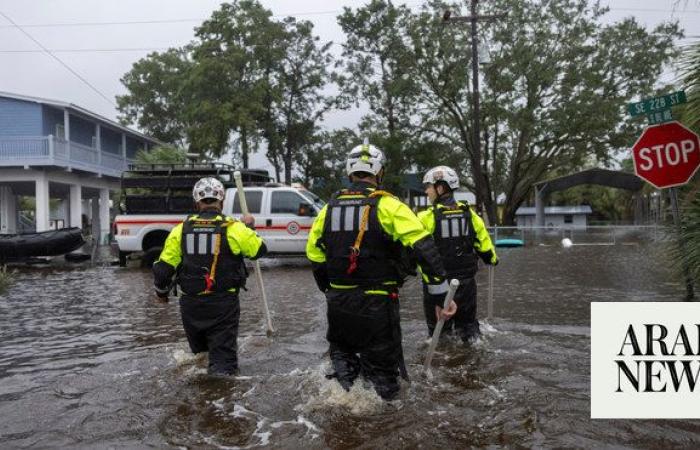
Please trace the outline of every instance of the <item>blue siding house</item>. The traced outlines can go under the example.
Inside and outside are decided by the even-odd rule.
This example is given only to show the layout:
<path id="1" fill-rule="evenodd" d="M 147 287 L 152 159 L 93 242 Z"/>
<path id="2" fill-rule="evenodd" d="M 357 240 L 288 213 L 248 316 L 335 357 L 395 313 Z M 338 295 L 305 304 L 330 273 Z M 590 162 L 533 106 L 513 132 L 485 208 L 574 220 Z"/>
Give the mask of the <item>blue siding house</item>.
<path id="1" fill-rule="evenodd" d="M 109 231 L 110 193 L 119 189 L 119 179 L 139 150 L 147 150 L 161 143 L 157 140 L 73 104 L 54 100 L 0 92 L 0 234 L 26 230 L 18 220 L 17 196 L 34 196 L 36 203 L 33 230 L 40 231 L 63 226 L 84 226 L 87 219 L 93 226 L 93 230 L 105 237 Z M 49 210 L 49 199 L 60 200 L 58 209 Z"/>

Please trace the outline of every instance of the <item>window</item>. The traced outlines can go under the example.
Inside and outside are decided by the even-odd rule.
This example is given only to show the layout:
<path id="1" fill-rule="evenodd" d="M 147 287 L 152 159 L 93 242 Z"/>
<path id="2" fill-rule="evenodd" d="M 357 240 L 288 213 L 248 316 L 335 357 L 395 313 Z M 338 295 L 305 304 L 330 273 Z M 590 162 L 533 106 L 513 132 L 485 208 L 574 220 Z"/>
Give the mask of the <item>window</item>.
<path id="1" fill-rule="evenodd" d="M 565 215 L 564 216 L 564 223 L 567 224 L 572 224 L 573 222 L 573 215 L 569 214 Z"/>
<path id="2" fill-rule="evenodd" d="M 261 211 L 262 195 L 262 191 L 249 191 L 244 193 L 249 211 L 252 214 L 259 214 Z M 233 214 L 241 214 L 241 209 L 238 194 L 233 191 L 235 194 L 233 209 Z"/>
<path id="3" fill-rule="evenodd" d="M 271 209 L 271 213 L 283 213 L 296 215 L 299 211 L 299 207 L 301 203 L 310 204 L 309 200 L 306 199 L 294 192 L 272 192 Z"/>
<path id="4" fill-rule="evenodd" d="M 56 124 L 55 128 L 56 128 L 55 132 L 55 136 L 60 139 L 65 139 L 65 128 L 63 124 Z"/>

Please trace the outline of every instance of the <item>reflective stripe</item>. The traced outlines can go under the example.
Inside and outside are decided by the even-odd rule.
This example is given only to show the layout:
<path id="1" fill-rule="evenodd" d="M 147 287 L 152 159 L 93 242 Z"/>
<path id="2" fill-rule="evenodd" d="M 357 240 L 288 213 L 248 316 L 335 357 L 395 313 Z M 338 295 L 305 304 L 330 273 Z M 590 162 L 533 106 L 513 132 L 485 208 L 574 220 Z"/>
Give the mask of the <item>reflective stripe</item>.
<path id="1" fill-rule="evenodd" d="M 340 230 L 341 208 L 337 207 L 333 207 L 332 209 L 331 207 L 331 231 L 335 232 Z"/>
<path id="2" fill-rule="evenodd" d="M 440 284 L 428 284 L 427 289 L 429 294 L 433 295 L 437 295 L 446 293 L 448 289 L 448 285 L 446 281 L 444 281 Z"/>
<path id="3" fill-rule="evenodd" d="M 207 254 L 208 254 L 207 249 L 208 235 L 206 234 L 199 234 L 198 245 L 198 254 L 202 255 Z"/>
<path id="4" fill-rule="evenodd" d="M 461 222 L 459 218 L 452 218 L 449 220 L 450 224 L 450 236 L 452 237 L 456 237 L 461 236 L 460 224 Z"/>
<path id="5" fill-rule="evenodd" d="M 187 254 L 191 255 L 194 254 L 194 235 L 192 234 L 186 234 L 186 248 Z"/>
<path id="6" fill-rule="evenodd" d="M 449 232 L 449 224 L 447 220 L 444 219 L 440 221 L 441 225 L 441 237 L 446 238 L 450 237 Z"/>
<path id="7" fill-rule="evenodd" d="M 355 229 L 354 225 L 355 221 L 356 207 L 354 206 L 350 206 L 345 208 L 344 231 L 351 231 Z"/>
<path id="8" fill-rule="evenodd" d="M 368 290 L 363 292 L 366 294 L 375 295 L 389 295 L 389 293 L 388 291 L 380 290 Z"/>
<path id="9" fill-rule="evenodd" d="M 340 289 L 353 289 L 358 287 L 358 285 L 337 285 L 339 284 L 330 283 L 331 288 Z"/>

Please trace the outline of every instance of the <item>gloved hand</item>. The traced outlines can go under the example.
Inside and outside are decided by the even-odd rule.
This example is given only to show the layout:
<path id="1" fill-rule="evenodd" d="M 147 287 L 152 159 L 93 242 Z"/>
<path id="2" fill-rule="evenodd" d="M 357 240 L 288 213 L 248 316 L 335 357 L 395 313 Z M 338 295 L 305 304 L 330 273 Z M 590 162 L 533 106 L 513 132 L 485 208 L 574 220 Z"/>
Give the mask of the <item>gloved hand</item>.
<path id="1" fill-rule="evenodd" d="M 155 296 L 158 302 L 163 303 L 168 303 L 169 299 L 169 294 L 171 289 L 171 285 L 163 288 L 158 287 L 160 286 L 155 285 L 154 288 L 155 292 Z"/>
<path id="2" fill-rule="evenodd" d="M 497 266 L 499 262 L 499 260 L 494 250 L 490 250 L 486 252 L 478 252 L 478 255 L 484 263 L 490 265 Z"/>
<path id="3" fill-rule="evenodd" d="M 326 268 L 325 264 L 317 263 L 312 263 L 312 272 L 318 288 L 323 292 L 329 291 L 330 287 L 330 283 L 328 279 Z"/>

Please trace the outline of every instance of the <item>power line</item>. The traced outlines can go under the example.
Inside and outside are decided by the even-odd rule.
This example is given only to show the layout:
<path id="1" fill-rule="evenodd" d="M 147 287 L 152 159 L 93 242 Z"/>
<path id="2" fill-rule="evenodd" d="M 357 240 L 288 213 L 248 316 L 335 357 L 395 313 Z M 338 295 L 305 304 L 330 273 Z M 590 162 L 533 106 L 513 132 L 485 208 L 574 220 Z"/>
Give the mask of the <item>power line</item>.
<path id="1" fill-rule="evenodd" d="M 203 18 L 187 18 L 165 19 L 143 20 L 124 21 L 82 22 L 47 23 L 33 24 L 25 24 L 21 25 L 24 28 L 39 28 L 62 27 L 79 27 L 102 26 L 137 25 L 148 25 L 178 23 L 200 23 L 212 17 L 205 17 Z M 317 11 L 275 14 L 271 16 L 274 18 L 282 18 L 286 17 L 332 15 L 344 12 L 344 10 L 327 10 L 323 11 Z M 422 5 L 424 2 L 410 2 L 405 4 L 407 6 L 415 6 Z M 0 29 L 5 28 L 13 28 L 18 25 L 13 26 L 9 25 L 0 25 Z"/>
<path id="2" fill-rule="evenodd" d="M 91 49 L 50 49 L 51 52 L 56 53 L 88 53 L 111 52 L 131 52 L 154 51 L 161 51 L 168 50 L 170 47 L 151 47 L 149 48 L 113 48 Z M 38 50 L 34 49 L 30 50 L 4 50 L 0 49 L 0 53 L 44 53 L 44 50 Z"/>
<path id="3" fill-rule="evenodd" d="M 80 80 L 113 106 L 116 108 L 116 104 L 109 98 L 72 68 L 66 63 L 44 46 L 30 34 L 17 24 L 9 17 L 0 10 L 0 14 L 8 21 L 42 49 L 50 56 L 62 65 Z"/>

